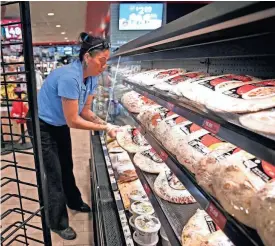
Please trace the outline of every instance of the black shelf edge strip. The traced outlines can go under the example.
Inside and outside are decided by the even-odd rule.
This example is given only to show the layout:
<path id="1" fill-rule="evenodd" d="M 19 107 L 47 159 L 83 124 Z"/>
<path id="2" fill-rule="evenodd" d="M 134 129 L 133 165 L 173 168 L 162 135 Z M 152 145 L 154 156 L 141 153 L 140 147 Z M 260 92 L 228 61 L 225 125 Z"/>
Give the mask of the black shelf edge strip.
<path id="1" fill-rule="evenodd" d="M 130 88 L 154 101 L 164 107 L 189 120 L 207 130 L 212 133 L 216 134 L 223 139 L 268 162 L 275 166 L 275 141 L 257 133 L 248 130 L 219 118 L 210 112 L 204 115 L 190 109 L 179 104 L 177 100 L 155 90 L 153 91 L 147 88 L 130 82 L 126 80 L 123 80 L 124 85 L 129 85 L 129 89 Z"/>
<path id="2" fill-rule="evenodd" d="M 9 22 L 11 23 L 1 24 L 1 27 L 10 26 L 15 25 L 22 24 L 22 22 Z"/>
<path id="3" fill-rule="evenodd" d="M 160 142 L 148 131 L 136 117 L 135 115 L 130 112 L 124 107 L 131 117 L 136 121 L 136 125 L 142 133 L 148 142 L 156 151 L 171 170 L 183 184 L 190 193 L 201 206 L 209 215 L 235 245 L 243 245 L 264 246 L 256 231 L 243 225 L 236 220 L 225 211 L 216 199 L 206 193 L 197 183 L 193 174 L 190 173 L 184 166 L 180 164 L 172 154 L 164 148 Z"/>
<path id="4" fill-rule="evenodd" d="M 172 228 L 168 219 L 166 215 L 162 209 L 152 189 L 144 176 L 143 172 L 136 166 L 135 166 L 137 174 L 148 197 L 160 221 L 162 226 L 164 229 L 171 244 L 171 245 L 176 246 L 181 246 L 181 243 L 179 239 Z"/>
<path id="5" fill-rule="evenodd" d="M 24 43 L 22 42 L 11 42 L 9 43 L 4 43 L 0 44 L 4 47 L 4 46 L 17 45 L 21 45 Z M 14 23 L 13 22 L 13 24 L 14 24 Z"/>

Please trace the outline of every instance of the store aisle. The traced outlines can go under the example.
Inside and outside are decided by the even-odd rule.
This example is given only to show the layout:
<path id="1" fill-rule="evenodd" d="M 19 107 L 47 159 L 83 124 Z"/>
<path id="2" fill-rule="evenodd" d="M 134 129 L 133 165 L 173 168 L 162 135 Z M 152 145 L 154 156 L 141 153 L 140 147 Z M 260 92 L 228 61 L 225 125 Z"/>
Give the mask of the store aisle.
<path id="1" fill-rule="evenodd" d="M 89 131 L 71 130 L 73 148 L 74 170 L 77 184 L 82 194 L 83 200 L 91 206 L 90 174 L 89 163 L 90 154 Z M 78 246 L 93 246 L 92 214 L 74 212 L 68 209 L 70 220 L 70 224 L 77 232 L 77 237 L 75 240 L 69 241 L 62 240 L 58 235 L 52 233 L 52 238 L 53 246 L 61 246 L 65 245 Z M 19 164 L 26 167 L 34 167 L 33 159 L 31 155 L 16 154 L 16 158 Z M 16 213 L 12 213 L 2 220 L 1 221 L 1 228 L 2 230 L 16 221 L 21 220 L 21 215 Z M 19 170 L 19 180 L 32 183 L 36 183 L 35 173 L 23 170 Z M 38 200 L 38 196 L 36 188 L 24 185 L 21 185 L 21 194 Z M 3 212 L 16 207 L 20 207 L 19 202 L 17 198 L 12 198 L 1 204 L 1 210 Z M 18 194 L 16 183 L 11 182 L 3 187 L 1 191 L 2 195 L 6 193 Z M 38 207 L 37 203 L 23 199 L 23 206 L 25 210 L 34 211 L 39 208 Z M 42 239 L 42 233 L 32 228 L 27 228 L 27 235 L 37 239 Z M 1 173 L 2 178 L 5 177 L 15 178 L 15 172 L 13 168 L 6 168 Z M 30 221 L 30 224 L 41 226 L 40 219 L 36 217 Z M 12 155 L 8 155 L 0 157 L 3 159 L 8 160 L 13 160 Z M 40 246 L 41 244 L 30 241 L 29 240 L 30 246 Z M 18 245 L 22 246 L 24 244 L 18 243 L 13 243 L 12 245 Z M 20 229 L 17 234 L 23 233 Z M 4 163 L 0 164 L 4 166 Z"/>

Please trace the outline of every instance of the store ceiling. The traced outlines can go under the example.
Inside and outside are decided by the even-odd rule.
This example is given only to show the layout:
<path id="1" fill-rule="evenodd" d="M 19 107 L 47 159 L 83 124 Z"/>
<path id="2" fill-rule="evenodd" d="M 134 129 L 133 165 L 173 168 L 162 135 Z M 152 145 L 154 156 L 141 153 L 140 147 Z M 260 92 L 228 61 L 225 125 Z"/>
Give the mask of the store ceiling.
<path id="1" fill-rule="evenodd" d="M 87 3 L 86 1 L 50 1 L 52 2 L 44 1 L 38 1 L 34 2 L 30 2 L 31 16 L 33 39 L 33 43 L 59 42 L 63 42 L 67 40 L 72 41 L 77 40 L 79 33 L 85 30 L 86 15 Z M 7 5 L 6 8 L 5 19 L 12 19 L 19 18 L 19 4 L 13 4 L 11 5 Z M 48 13 L 54 13 L 54 16 L 49 16 Z M 56 25 L 61 25 L 61 27 L 56 27 Z M 61 32 L 65 32 L 65 34 L 61 34 Z"/>

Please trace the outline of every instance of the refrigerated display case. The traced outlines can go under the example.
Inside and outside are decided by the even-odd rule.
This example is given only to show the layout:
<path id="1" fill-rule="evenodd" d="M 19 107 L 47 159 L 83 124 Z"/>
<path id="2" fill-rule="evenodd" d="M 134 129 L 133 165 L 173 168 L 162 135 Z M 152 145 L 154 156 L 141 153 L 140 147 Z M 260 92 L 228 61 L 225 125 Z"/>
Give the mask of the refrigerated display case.
<path id="1" fill-rule="evenodd" d="M 184 205 L 171 203 L 160 198 L 154 189 L 154 185 L 157 175 L 145 172 L 135 165 L 137 175 L 154 208 L 156 215 L 159 219 L 171 245 L 182 245 L 182 231 L 187 222 L 194 214 L 198 208 L 204 209 L 217 225 L 235 245 L 271 245 L 261 233 L 261 228 L 256 226 L 256 230 L 240 222 L 239 217 L 235 217 L 222 200 L 217 198 L 201 185 L 195 174 L 191 172 L 188 166 L 180 162 L 175 154 L 168 150 L 154 130 L 150 129 L 145 121 L 141 121 L 137 112 L 133 113 L 121 98 L 127 92 L 134 91 L 144 97 L 184 118 L 205 130 L 213 137 L 232 144 L 255 156 L 254 166 L 250 163 L 249 169 L 260 176 L 261 180 L 265 182 L 275 179 L 275 136 L 271 126 L 275 128 L 274 113 L 274 86 L 275 71 L 274 60 L 275 50 L 274 46 L 275 36 L 273 25 L 275 24 L 275 3 L 247 2 L 216 2 L 208 5 L 122 46 L 111 58 L 109 62 L 110 66 L 109 77 L 112 84 L 110 107 L 108 109 L 108 122 L 122 126 L 127 125 L 135 126 L 143 135 L 147 141 L 195 199 L 197 203 Z M 251 124 L 243 124 L 242 119 L 253 110 L 248 108 L 246 112 L 236 112 L 232 110 L 216 110 L 201 102 L 199 91 L 192 84 L 189 88 L 197 100 L 192 100 L 181 93 L 172 93 L 167 90 L 160 89 L 152 83 L 153 77 L 139 77 L 139 80 L 134 80 L 134 76 L 140 72 L 156 70 L 164 71 L 171 69 L 184 69 L 180 75 L 190 72 L 202 72 L 209 75 L 213 79 L 219 79 L 218 84 L 226 76 L 234 75 L 233 81 L 240 81 L 240 75 L 245 75 L 259 81 L 266 80 L 258 84 L 265 83 L 264 88 L 268 87 L 270 103 L 263 111 L 268 110 L 264 115 L 259 117 L 261 122 L 267 121 L 263 125 L 252 131 Z M 108 154 L 108 149 L 101 143 L 103 150 Z M 214 91 L 211 97 L 215 98 L 218 92 Z M 266 230 L 272 230 L 271 222 Z M 125 213 L 129 223 L 128 210 Z M 106 141 L 106 137 L 101 137 L 102 142 Z M 255 163 L 265 163 L 261 167 Z M 115 191 L 119 191 L 119 187 L 114 187 Z M 255 217 L 258 212 L 256 207 Z M 110 233 L 105 229 L 106 234 Z M 117 178 L 115 174 L 113 180 Z"/>

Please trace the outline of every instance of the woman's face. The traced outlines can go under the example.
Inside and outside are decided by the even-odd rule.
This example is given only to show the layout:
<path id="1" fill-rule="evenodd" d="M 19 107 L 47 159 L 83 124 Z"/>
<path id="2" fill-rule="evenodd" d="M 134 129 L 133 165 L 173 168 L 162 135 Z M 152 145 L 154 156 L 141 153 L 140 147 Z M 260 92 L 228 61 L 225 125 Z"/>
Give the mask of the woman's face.
<path id="1" fill-rule="evenodd" d="M 108 60 L 110 55 L 110 51 L 109 50 L 105 50 L 103 51 L 99 51 L 95 54 L 97 55 L 92 56 L 86 53 L 84 57 L 85 60 L 87 65 L 87 72 L 88 76 L 97 76 L 103 72 L 106 69 L 107 65 L 107 60 Z"/>

